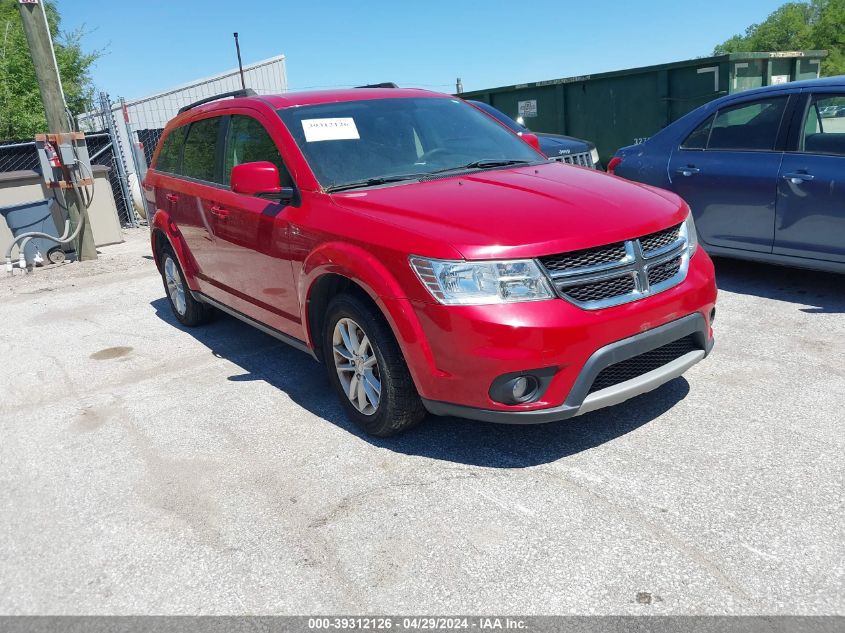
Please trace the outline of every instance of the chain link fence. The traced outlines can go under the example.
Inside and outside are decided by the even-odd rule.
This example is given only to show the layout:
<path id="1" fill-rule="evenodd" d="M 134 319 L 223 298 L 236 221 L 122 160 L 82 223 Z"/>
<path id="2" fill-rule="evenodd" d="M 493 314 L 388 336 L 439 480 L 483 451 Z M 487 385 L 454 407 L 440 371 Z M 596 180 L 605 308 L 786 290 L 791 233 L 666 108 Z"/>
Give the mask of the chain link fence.
<path id="1" fill-rule="evenodd" d="M 0 141 L 0 173 L 27 170 L 33 170 L 38 168 L 39 163 L 36 151 L 36 146 L 34 141 L 24 141 L 10 140 L 8 141 Z"/>
<path id="2" fill-rule="evenodd" d="M 137 212 L 135 205 L 143 205 L 141 186 L 156 147 L 165 126 L 178 112 L 179 108 L 201 99 L 241 88 L 241 79 L 237 69 L 145 98 L 129 102 L 121 98 L 113 102 L 107 93 L 100 92 L 93 111 L 77 116 L 78 128 L 85 133 L 92 165 L 106 165 L 120 223 L 125 227 L 136 227 L 146 222 Z M 276 94 L 286 92 L 287 82 L 284 56 L 277 56 L 243 68 L 246 85 L 260 94 Z M 28 139 L 0 141 L 0 173 L 15 171 L 40 169 L 34 141 Z"/>
<path id="3" fill-rule="evenodd" d="M 107 131 L 103 131 L 92 134 L 85 134 L 92 165 L 102 165 L 108 167 L 108 176 L 114 198 L 119 220 L 124 227 L 132 227 L 138 225 L 138 218 L 133 206 L 132 201 L 128 196 L 122 184 L 117 162 L 120 160 L 111 137 Z"/>

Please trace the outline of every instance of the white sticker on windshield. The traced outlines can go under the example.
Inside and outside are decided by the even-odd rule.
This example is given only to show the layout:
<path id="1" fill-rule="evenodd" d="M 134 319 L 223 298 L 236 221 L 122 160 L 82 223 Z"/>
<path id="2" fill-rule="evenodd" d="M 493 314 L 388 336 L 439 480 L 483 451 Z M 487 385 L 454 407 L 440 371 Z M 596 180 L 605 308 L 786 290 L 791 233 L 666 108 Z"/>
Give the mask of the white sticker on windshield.
<path id="1" fill-rule="evenodd" d="M 341 118 L 332 118 L 310 119 L 302 120 L 302 124 L 306 142 L 314 142 L 332 140 L 355 140 L 360 138 L 354 119 L 350 117 L 345 117 Z"/>

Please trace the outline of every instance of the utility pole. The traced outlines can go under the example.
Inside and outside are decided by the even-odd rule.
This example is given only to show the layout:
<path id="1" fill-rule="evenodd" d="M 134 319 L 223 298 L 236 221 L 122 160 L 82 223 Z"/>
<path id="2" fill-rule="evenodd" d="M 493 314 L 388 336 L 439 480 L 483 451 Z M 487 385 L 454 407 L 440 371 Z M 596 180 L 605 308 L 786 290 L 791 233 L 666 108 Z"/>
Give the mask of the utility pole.
<path id="1" fill-rule="evenodd" d="M 36 75 L 50 133 L 67 133 L 72 131 L 65 102 L 44 7 L 43 0 L 19 0 L 20 13 Z M 72 233 L 81 221 L 85 223 L 76 243 L 77 259 L 82 260 L 96 259 L 97 255 L 90 224 L 86 222 L 80 198 L 75 192 L 64 197 L 62 190 L 56 190 L 57 199 L 68 209 Z"/>

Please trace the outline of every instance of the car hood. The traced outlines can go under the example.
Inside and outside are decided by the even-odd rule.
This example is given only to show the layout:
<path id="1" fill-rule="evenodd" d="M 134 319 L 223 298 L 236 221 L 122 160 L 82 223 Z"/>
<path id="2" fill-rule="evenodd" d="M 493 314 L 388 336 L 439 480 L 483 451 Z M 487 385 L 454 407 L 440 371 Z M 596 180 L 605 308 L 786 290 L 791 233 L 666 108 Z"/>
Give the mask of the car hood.
<path id="1" fill-rule="evenodd" d="M 587 152 L 591 150 L 592 146 L 586 141 L 572 137 L 561 135 L 539 133 L 537 134 L 541 149 L 546 155 L 552 158 L 564 155 Z"/>
<path id="2" fill-rule="evenodd" d="M 485 259 L 540 256 L 601 245 L 645 235 L 682 222 L 686 213 L 686 205 L 675 194 L 591 170 L 557 163 L 549 163 L 516 168 L 490 170 L 434 180 L 339 193 L 331 195 L 335 203 L 357 213 L 451 245 L 467 259 Z"/>

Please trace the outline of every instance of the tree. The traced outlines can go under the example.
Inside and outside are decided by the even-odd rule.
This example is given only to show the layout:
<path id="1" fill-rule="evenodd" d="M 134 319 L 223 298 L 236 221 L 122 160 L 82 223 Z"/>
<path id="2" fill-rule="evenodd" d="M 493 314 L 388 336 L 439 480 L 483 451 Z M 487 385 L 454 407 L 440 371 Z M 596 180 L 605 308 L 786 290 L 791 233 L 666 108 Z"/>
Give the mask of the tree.
<path id="1" fill-rule="evenodd" d="M 747 28 L 744 35 L 735 35 L 714 49 L 715 55 L 733 52 L 809 50 L 828 50 L 829 54 L 822 62 L 821 71 L 823 75 L 845 74 L 845 0 L 812 0 L 804 2 L 788 2 L 768 16 L 762 23 L 752 25 Z"/>
<path id="2" fill-rule="evenodd" d="M 27 139 L 47 130 L 47 125 L 34 68 L 31 59 L 25 34 L 21 23 L 17 0 L 0 0 L 0 139 Z M 83 28 L 68 32 L 60 30 L 61 17 L 54 3 L 47 0 L 45 8 L 54 46 L 56 58 L 68 108 L 74 116 L 90 109 L 94 91 L 90 71 L 94 63 L 102 55 L 100 51 L 84 52 L 81 41 L 84 35 Z"/>

